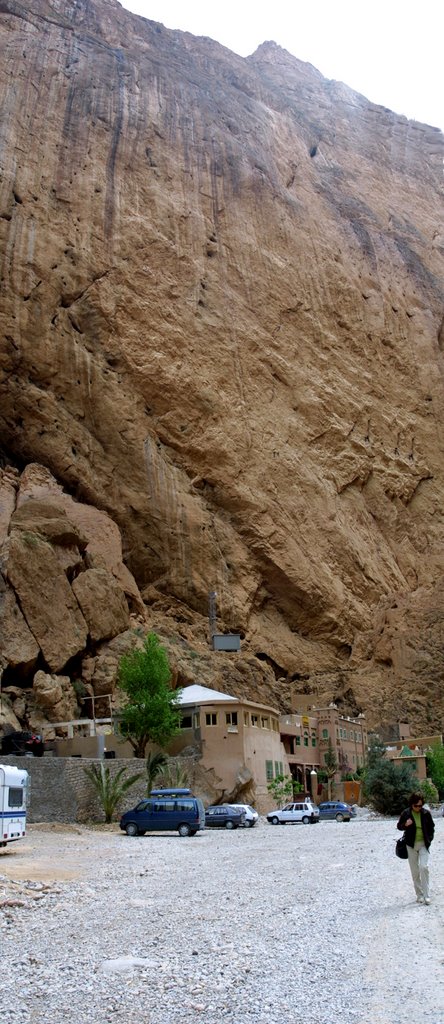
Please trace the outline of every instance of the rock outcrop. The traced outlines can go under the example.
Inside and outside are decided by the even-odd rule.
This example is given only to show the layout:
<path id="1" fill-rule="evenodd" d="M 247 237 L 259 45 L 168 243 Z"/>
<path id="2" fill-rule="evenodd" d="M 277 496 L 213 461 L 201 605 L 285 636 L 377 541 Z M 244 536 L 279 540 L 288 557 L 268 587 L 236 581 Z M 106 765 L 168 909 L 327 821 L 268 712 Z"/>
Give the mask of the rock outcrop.
<path id="1" fill-rule="evenodd" d="M 126 637 L 126 650 L 135 641 L 129 631 L 131 620 L 129 603 L 143 609 L 143 603 L 135 581 L 123 563 L 118 529 L 105 513 L 94 509 L 85 509 L 63 492 L 49 472 L 42 467 L 30 464 L 22 474 L 0 471 L 0 506 L 10 512 L 9 522 L 4 518 L 3 542 L 0 546 L 0 666 L 3 676 L 3 690 L 14 717 L 35 728 L 43 723 L 64 721 L 79 717 L 82 703 L 96 693 L 88 669 L 92 655 L 100 667 L 102 642 L 123 633 Z M 118 662 L 116 657 L 112 677 L 107 676 L 108 688 L 99 692 L 112 696 L 115 690 Z M 106 548 L 106 538 L 111 538 L 110 549 Z M 83 711 L 91 713 L 90 703 Z M 91 567 L 98 560 L 101 567 Z"/>
<path id="2" fill-rule="evenodd" d="M 374 723 L 402 715 L 417 729 L 440 727 L 442 715 L 443 459 L 443 137 L 438 129 L 407 120 L 324 77 L 271 42 L 245 60 L 211 41 L 172 31 L 124 11 L 114 0 L 4 0 L 0 8 L 0 92 L 5 117 L 0 196 L 0 233 L 3 249 L 0 368 L 0 432 L 5 465 L 21 471 L 19 495 L 8 469 L 0 492 L 0 533 L 6 590 L 0 596 L 6 630 L 7 665 L 66 675 L 68 662 L 87 657 L 94 678 L 98 645 L 127 630 L 130 615 L 204 645 L 208 591 L 217 590 L 219 628 L 241 632 L 246 659 L 255 659 L 250 696 L 266 690 L 286 701 L 291 683 L 323 699 L 347 693 Z M 26 569 L 32 566 L 33 586 L 26 585 Z M 29 462 L 43 467 L 27 477 Z"/>

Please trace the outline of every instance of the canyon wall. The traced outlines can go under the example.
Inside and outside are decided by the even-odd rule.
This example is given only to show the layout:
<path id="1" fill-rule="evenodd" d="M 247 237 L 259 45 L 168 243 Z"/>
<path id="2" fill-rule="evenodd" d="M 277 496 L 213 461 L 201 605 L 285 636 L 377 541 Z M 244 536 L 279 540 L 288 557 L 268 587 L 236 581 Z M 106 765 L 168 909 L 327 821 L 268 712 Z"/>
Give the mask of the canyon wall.
<path id="1" fill-rule="evenodd" d="M 1 254 L 0 439 L 4 467 L 22 475 L 29 463 L 41 465 L 67 500 L 105 515 L 123 537 L 119 587 L 144 621 L 171 636 L 182 626 L 204 646 L 209 591 L 217 590 L 218 628 L 241 632 L 246 669 L 238 688 L 286 703 L 292 687 L 368 712 L 370 725 L 405 717 L 419 730 L 442 727 L 443 625 L 443 179 L 444 140 L 441 132 L 375 105 L 268 41 L 246 60 L 209 40 L 174 31 L 127 13 L 113 0 L 0 0 L 0 92 L 2 101 L 0 211 Z M 86 619 L 87 576 L 74 595 L 72 628 L 86 631 L 79 644 L 93 653 L 98 642 Z M 59 654 L 39 652 L 41 672 L 63 673 L 72 654 Z M 77 578 L 89 571 L 82 538 L 77 537 Z M 16 597 L 17 584 L 3 565 L 3 579 Z M 225 656 L 213 655 L 213 686 Z M 13 505 L 5 516 L 8 547 L 11 539 Z M 211 657 L 202 655 L 210 682 Z"/>

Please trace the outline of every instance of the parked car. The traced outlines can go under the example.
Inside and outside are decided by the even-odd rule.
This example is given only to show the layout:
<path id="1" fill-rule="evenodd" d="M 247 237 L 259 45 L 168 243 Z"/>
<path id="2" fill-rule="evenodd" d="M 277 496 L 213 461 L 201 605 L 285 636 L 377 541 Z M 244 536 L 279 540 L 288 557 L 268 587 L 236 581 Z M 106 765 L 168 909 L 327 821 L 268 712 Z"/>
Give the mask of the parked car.
<path id="1" fill-rule="evenodd" d="M 41 735 L 28 731 L 13 731 L 2 737 L 1 743 L 1 751 L 2 755 L 29 756 L 43 756 L 44 750 L 44 742 Z"/>
<path id="2" fill-rule="evenodd" d="M 162 789 L 152 791 L 149 797 L 139 802 L 136 807 L 124 813 L 120 820 L 120 827 L 129 836 L 143 835 L 149 831 L 177 831 L 180 836 L 187 836 L 194 835 L 205 827 L 205 812 L 202 801 L 194 796 L 189 789 Z"/>
<path id="3" fill-rule="evenodd" d="M 205 814 L 205 823 L 206 827 L 224 827 L 227 829 L 235 829 L 244 824 L 245 820 L 245 811 L 239 808 L 235 808 L 230 805 L 224 804 L 207 807 Z"/>
<path id="4" fill-rule="evenodd" d="M 302 822 L 303 824 L 316 823 L 319 819 L 319 810 L 308 798 L 303 801 L 292 802 L 286 805 L 281 809 L 273 811 L 267 814 L 267 821 L 273 825 Z"/>
<path id="5" fill-rule="evenodd" d="M 329 801 L 323 802 L 319 805 L 319 816 L 321 820 L 335 820 L 339 822 L 348 821 L 354 816 L 352 807 L 344 802 L 336 801 Z"/>
<path id="6" fill-rule="evenodd" d="M 245 813 L 245 819 L 243 823 L 244 827 L 254 827 L 257 822 L 259 818 L 258 812 L 251 806 L 247 804 L 233 804 L 229 805 L 235 810 L 243 810 Z"/>

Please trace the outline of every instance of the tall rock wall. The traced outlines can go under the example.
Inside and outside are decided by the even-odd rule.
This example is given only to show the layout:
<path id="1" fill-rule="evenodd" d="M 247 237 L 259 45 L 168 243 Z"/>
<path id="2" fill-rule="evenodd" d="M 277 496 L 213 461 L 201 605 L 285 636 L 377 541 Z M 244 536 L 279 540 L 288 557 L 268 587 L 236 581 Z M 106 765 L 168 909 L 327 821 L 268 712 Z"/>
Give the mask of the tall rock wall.
<path id="1" fill-rule="evenodd" d="M 184 615 L 202 621 L 211 589 L 218 593 L 219 628 L 241 631 L 245 649 L 272 664 L 275 675 L 320 695 L 353 701 L 376 721 L 398 716 L 439 726 L 442 717 L 443 455 L 443 136 L 437 129 L 409 121 L 324 77 L 274 44 L 266 42 L 246 61 L 207 39 L 173 31 L 125 12 L 114 0 L 0 0 L 0 91 L 5 118 L 1 138 L 0 228 L 2 247 L 0 426 L 4 460 L 21 469 L 29 462 L 40 462 L 79 503 L 106 511 L 122 532 L 124 560 L 160 624 Z"/>

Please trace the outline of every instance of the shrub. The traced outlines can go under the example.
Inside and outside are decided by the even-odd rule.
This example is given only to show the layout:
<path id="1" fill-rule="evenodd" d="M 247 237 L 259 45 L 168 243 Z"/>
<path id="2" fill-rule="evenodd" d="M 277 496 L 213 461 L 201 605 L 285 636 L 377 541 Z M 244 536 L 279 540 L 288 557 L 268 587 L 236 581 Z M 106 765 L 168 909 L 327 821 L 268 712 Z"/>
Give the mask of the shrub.
<path id="1" fill-rule="evenodd" d="M 388 760 L 380 759 L 367 771 L 364 786 L 365 795 L 372 807 L 377 811 L 383 814 L 399 815 L 408 804 L 408 800 L 411 793 L 418 789 L 419 783 L 410 766 L 406 765 L 397 766 Z"/>

